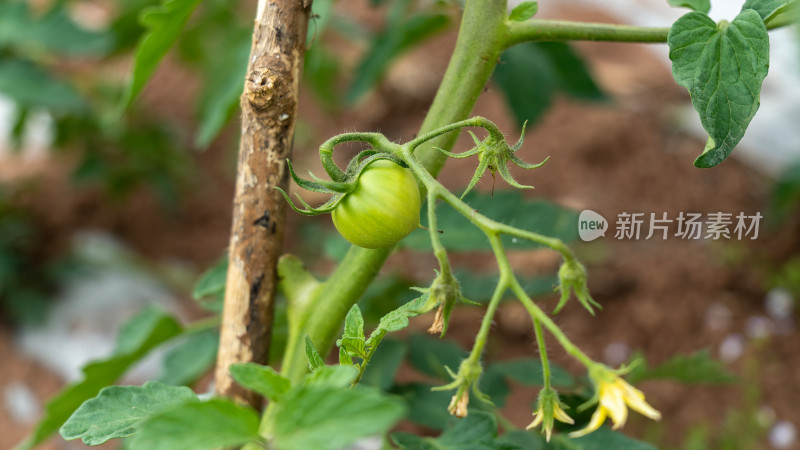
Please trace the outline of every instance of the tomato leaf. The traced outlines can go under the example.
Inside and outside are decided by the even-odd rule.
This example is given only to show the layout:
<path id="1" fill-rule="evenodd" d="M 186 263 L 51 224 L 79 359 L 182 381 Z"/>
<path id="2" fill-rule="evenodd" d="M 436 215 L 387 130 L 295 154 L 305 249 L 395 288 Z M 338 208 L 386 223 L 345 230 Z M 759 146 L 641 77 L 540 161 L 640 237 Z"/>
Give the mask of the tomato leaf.
<path id="1" fill-rule="evenodd" d="M 156 346 L 180 333 L 181 327 L 174 318 L 157 308 L 151 307 L 144 310 L 123 326 L 118 338 L 117 347 L 114 355 L 106 359 L 89 363 L 83 369 L 84 379 L 69 386 L 48 402 L 44 415 L 31 435 L 17 447 L 21 450 L 32 448 L 45 440 L 62 425 L 83 402 L 97 395 L 102 388 L 112 384 L 124 374 L 126 370 Z"/>
<path id="2" fill-rule="evenodd" d="M 306 357 L 309 363 L 309 368 L 313 371 L 325 366 L 324 360 L 323 359 L 314 345 L 310 337 L 307 334 L 305 337 L 305 349 Z"/>
<path id="3" fill-rule="evenodd" d="M 163 360 L 163 372 L 158 379 L 161 383 L 172 385 L 188 385 L 194 382 L 210 369 L 215 364 L 219 340 L 219 335 L 215 330 L 190 334 L 167 353 Z"/>
<path id="4" fill-rule="evenodd" d="M 683 16 L 673 24 L 668 37 L 673 74 L 677 82 L 689 91 L 693 105 L 700 115 L 701 123 L 710 136 L 704 152 L 695 160 L 695 167 L 706 168 L 716 166 L 727 158 L 743 136 L 748 125 L 759 107 L 761 84 L 767 74 L 769 62 L 769 39 L 765 25 L 756 11 L 748 9 L 743 11 L 730 23 L 722 22 L 718 25 L 704 13 L 692 12 Z"/>
<path id="5" fill-rule="evenodd" d="M 131 79 L 122 105 L 125 109 L 136 99 L 160 62 L 177 39 L 195 8 L 201 0 L 165 0 L 161 5 L 147 8 L 142 11 L 140 18 L 142 25 L 148 30 L 140 40 L 135 53 Z"/>
<path id="6" fill-rule="evenodd" d="M 281 375 L 269 366 L 265 366 L 250 362 L 251 363 L 235 364 L 231 365 L 229 370 L 234 380 L 243 387 L 258 393 L 271 400 L 279 400 L 291 387 L 291 381 L 287 378 Z"/>
<path id="7" fill-rule="evenodd" d="M 61 436 L 68 440 L 81 438 L 85 445 L 99 445 L 111 439 L 129 437 L 136 433 L 145 421 L 159 413 L 191 401 L 197 401 L 197 397 L 192 390 L 186 387 L 169 386 L 156 382 L 149 382 L 141 386 L 112 386 L 102 389 L 97 396 L 84 402 L 69 418 L 60 429 Z"/>
<path id="8" fill-rule="evenodd" d="M 562 93 L 578 99 L 593 101 L 602 101 L 608 99 L 594 81 L 587 66 L 569 44 L 557 42 L 533 43 L 529 42 L 512 47 L 503 53 L 493 75 L 493 80 L 500 88 L 519 126 L 528 121 L 528 125 L 538 120 L 547 110 L 558 93 Z"/>
<path id="9" fill-rule="evenodd" d="M 469 415 L 462 419 L 451 422 L 452 425 L 445 429 L 441 435 L 435 438 L 418 436 L 414 434 L 403 432 L 399 432 L 391 434 L 391 440 L 401 448 L 419 450 L 439 450 L 474 449 L 496 449 L 495 442 L 497 435 L 497 424 L 493 415 L 480 411 L 470 411 Z"/>
<path id="10" fill-rule="evenodd" d="M 749 9 L 755 10 L 766 23 L 768 18 L 780 10 L 785 8 L 791 4 L 796 3 L 794 0 L 746 0 L 742 7 L 742 11 Z"/>
<path id="11" fill-rule="evenodd" d="M 372 45 L 356 68 L 356 75 L 345 97 L 348 103 L 355 103 L 377 83 L 386 71 L 393 60 L 403 52 L 445 28 L 449 22 L 446 16 L 441 14 L 419 14 L 393 24 L 372 39 Z"/>
<path id="12" fill-rule="evenodd" d="M 273 430 L 275 447 L 284 450 L 304 450 L 308 449 L 331 450 L 343 448 L 359 438 L 386 432 L 390 427 L 404 416 L 405 408 L 402 401 L 396 398 L 382 395 L 376 390 L 364 388 L 344 389 L 329 386 L 307 385 L 293 391 L 281 402 L 277 404 Z"/>
<path id="13" fill-rule="evenodd" d="M 525 21 L 533 17 L 538 11 L 538 2 L 534 1 L 525 1 L 513 8 L 509 15 L 509 21 Z"/>
<path id="14" fill-rule="evenodd" d="M 671 379 L 686 384 L 723 384 L 735 382 L 737 378 L 729 372 L 720 361 L 712 358 L 709 352 L 707 348 L 688 355 L 677 355 L 655 367 L 649 369 L 643 357 L 639 358 L 642 362 L 634 367 L 628 377 L 631 382 L 635 384 L 645 380 L 656 379 Z"/>
<path id="15" fill-rule="evenodd" d="M 697 11 L 705 13 L 709 12 L 711 7 L 710 0 L 668 0 L 669 5 L 676 7 L 683 7 L 691 9 Z"/>
<path id="16" fill-rule="evenodd" d="M 349 311 L 345 319 L 344 332 L 343 337 L 347 337 L 360 339 L 364 340 L 364 320 L 358 305 L 353 305 Z"/>
<path id="17" fill-rule="evenodd" d="M 201 148 L 206 148 L 217 136 L 238 110 L 240 97 L 243 91 L 246 71 L 252 43 L 252 32 L 248 27 L 231 33 L 225 40 L 225 52 L 212 60 L 211 68 L 206 69 L 205 84 L 199 110 L 200 122 L 195 140 L 196 145 Z"/>
<path id="18" fill-rule="evenodd" d="M 206 402 L 191 402 L 154 416 L 144 423 L 138 432 L 129 440 L 129 449 L 134 450 L 171 450 L 175 449 L 200 450 L 239 446 L 260 439 L 258 432 L 259 416 L 253 409 L 239 405 L 227 399 L 216 398 Z"/>

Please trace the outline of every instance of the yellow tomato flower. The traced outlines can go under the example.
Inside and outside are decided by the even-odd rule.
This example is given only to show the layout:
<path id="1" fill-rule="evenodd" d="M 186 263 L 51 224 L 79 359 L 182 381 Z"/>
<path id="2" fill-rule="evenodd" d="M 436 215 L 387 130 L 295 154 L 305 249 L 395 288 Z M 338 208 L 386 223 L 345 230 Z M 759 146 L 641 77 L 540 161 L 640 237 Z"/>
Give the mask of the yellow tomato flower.
<path id="1" fill-rule="evenodd" d="M 578 437 L 586 435 L 598 429 L 604 422 L 606 417 L 610 417 L 614 424 L 612 428 L 617 429 L 623 426 L 627 419 L 628 407 L 654 420 L 660 420 L 661 414 L 645 401 L 645 396 L 641 391 L 635 388 L 609 369 L 604 367 L 601 373 L 591 375 L 597 387 L 597 396 L 599 400 L 599 404 L 587 426 L 580 430 L 570 433 L 570 437 Z"/>
<path id="2" fill-rule="evenodd" d="M 574 420 L 566 413 L 562 407 L 561 403 L 558 399 L 558 394 L 551 389 L 546 389 L 540 392 L 537 410 L 533 413 L 534 419 L 525 429 L 529 430 L 543 424 L 543 429 L 548 443 L 551 437 L 554 424 L 554 420 L 558 420 L 564 423 L 570 424 L 574 424 Z"/>

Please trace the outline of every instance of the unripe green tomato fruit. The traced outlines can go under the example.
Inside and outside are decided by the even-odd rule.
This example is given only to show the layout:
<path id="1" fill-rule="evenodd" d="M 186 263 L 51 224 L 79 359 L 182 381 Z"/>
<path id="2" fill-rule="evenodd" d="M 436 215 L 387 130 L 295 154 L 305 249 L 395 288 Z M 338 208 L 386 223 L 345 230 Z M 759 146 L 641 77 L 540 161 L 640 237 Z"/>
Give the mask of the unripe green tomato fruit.
<path id="1" fill-rule="evenodd" d="M 419 216 L 421 205 L 420 195 L 416 180 L 412 172 L 389 160 L 379 159 L 369 164 L 362 172 L 353 191 L 345 195 L 332 213 L 332 219 L 336 228 L 345 239 L 358 246 L 375 249 L 393 245 L 419 226 Z"/>

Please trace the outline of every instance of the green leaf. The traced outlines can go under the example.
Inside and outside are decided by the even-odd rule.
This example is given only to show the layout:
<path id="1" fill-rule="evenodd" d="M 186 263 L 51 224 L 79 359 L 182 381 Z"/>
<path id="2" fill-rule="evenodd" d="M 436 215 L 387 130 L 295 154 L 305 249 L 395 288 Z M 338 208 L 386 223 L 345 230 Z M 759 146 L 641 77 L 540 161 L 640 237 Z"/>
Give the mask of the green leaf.
<path id="1" fill-rule="evenodd" d="M 337 365 L 327 366 L 327 365 L 319 368 L 309 375 L 305 381 L 306 385 L 320 386 L 324 387 L 343 388 L 350 385 L 358 373 L 358 369 L 352 366 L 344 365 Z"/>
<path id="2" fill-rule="evenodd" d="M 309 363 L 309 368 L 313 371 L 325 366 L 324 360 L 322 358 L 308 335 L 305 335 L 305 351 L 307 359 Z"/>
<path id="3" fill-rule="evenodd" d="M 452 417 L 447 411 L 448 405 L 453 394 L 447 391 L 431 391 L 434 385 L 423 383 L 409 383 L 397 386 L 393 390 L 393 392 L 403 397 L 408 406 L 409 412 L 408 417 L 410 421 L 427 428 L 440 429 L 445 428 Z"/>
<path id="4" fill-rule="evenodd" d="M 512 47 L 504 52 L 493 74 L 493 81 L 499 86 L 520 128 L 527 120 L 529 125 L 536 122 L 548 109 L 556 95 L 560 92 L 578 99 L 594 101 L 602 101 L 608 99 L 594 81 L 585 63 L 569 44 L 556 42 L 534 43 L 529 42 Z"/>
<path id="5" fill-rule="evenodd" d="M 509 21 L 525 21 L 533 17 L 538 11 L 538 2 L 534 1 L 525 1 L 514 7 L 509 15 Z"/>
<path id="6" fill-rule="evenodd" d="M 154 415 L 191 401 L 197 401 L 197 397 L 192 390 L 186 387 L 169 386 L 156 382 L 149 382 L 141 386 L 114 386 L 103 388 L 97 396 L 83 403 L 70 417 L 60 429 L 61 436 L 68 440 L 81 438 L 85 445 L 99 445 L 111 439 L 129 437 L 136 433 L 144 422 Z"/>
<path id="7" fill-rule="evenodd" d="M 512 430 L 506 432 L 495 441 L 508 447 L 502 447 L 503 448 L 526 450 L 542 450 L 546 449 L 555 450 L 555 445 L 551 447 L 546 442 L 543 436 L 530 431 L 516 430 Z M 551 443 L 555 444 L 555 440 Z"/>
<path id="8" fill-rule="evenodd" d="M 344 332 L 343 336 L 346 337 L 365 339 L 364 330 L 364 320 L 358 305 L 354 304 L 349 311 L 345 319 Z"/>
<path id="9" fill-rule="evenodd" d="M 206 71 L 205 84 L 199 110 L 200 122 L 195 141 L 197 146 L 205 149 L 221 131 L 238 110 L 240 97 L 243 91 L 245 78 L 252 42 L 252 29 L 244 28 L 235 31 L 226 37 L 224 47 L 226 51 L 214 58 Z"/>
<path id="10" fill-rule="evenodd" d="M 780 9 L 792 3 L 792 0 L 746 0 L 742 7 L 742 11 L 749 9 L 756 11 L 763 20 L 766 21 L 768 17 L 772 15 Z"/>
<path id="11" fill-rule="evenodd" d="M 683 7 L 691 9 L 695 11 L 703 12 L 707 14 L 710 10 L 711 7 L 710 0 L 667 0 L 670 5 L 674 7 Z"/>
<path id="12" fill-rule="evenodd" d="M 372 45 L 356 68 L 355 73 L 355 78 L 347 92 L 346 99 L 348 103 L 355 103 L 378 82 L 394 59 L 402 53 L 445 28 L 449 22 L 445 15 L 437 14 L 418 14 L 405 21 L 391 24 L 388 28 L 372 39 Z"/>
<path id="13" fill-rule="evenodd" d="M 140 18 L 142 25 L 148 30 L 139 42 L 135 54 L 131 79 L 122 107 L 127 108 L 140 93 L 162 59 L 177 39 L 195 8 L 201 0 L 165 0 L 161 5 L 148 8 L 142 11 Z"/>
<path id="14" fill-rule="evenodd" d="M 759 107 L 761 84 L 768 71 L 769 59 L 769 39 L 765 25 L 756 11 L 747 9 L 741 12 L 731 23 L 723 22 L 718 25 L 704 13 L 692 12 L 681 17 L 673 24 L 668 37 L 673 74 L 677 82 L 688 89 L 693 105 L 700 115 L 701 123 L 709 135 L 708 145 L 694 163 L 696 167 L 707 168 L 717 165 L 726 159 L 743 136 L 748 125 Z"/>
<path id="15" fill-rule="evenodd" d="M 434 438 L 418 436 L 410 433 L 400 432 L 391 434 L 391 438 L 394 443 L 404 449 L 425 450 L 468 450 L 497 449 L 501 447 L 494 442 L 497 435 L 497 425 L 493 415 L 480 411 L 471 412 L 467 417 L 451 422 L 452 426 L 448 427 L 439 437 Z"/>
<path id="16" fill-rule="evenodd" d="M 18 449 L 30 449 L 42 442 L 55 432 L 84 401 L 96 396 L 102 388 L 112 384 L 122 376 L 126 370 L 156 346 L 180 333 L 181 327 L 174 318 L 157 308 L 151 307 L 144 310 L 123 326 L 119 336 L 115 354 L 107 359 L 89 363 L 83 369 L 84 379 L 69 386 L 48 402 L 44 415 L 31 435 L 20 445 Z"/>
<path id="17" fill-rule="evenodd" d="M 259 416 L 255 411 L 226 399 L 213 399 L 206 402 L 187 403 L 180 407 L 157 415 L 147 421 L 129 442 L 129 450 L 199 450 L 238 446 L 260 439 L 258 432 Z"/>
<path id="18" fill-rule="evenodd" d="M 689 355 L 678 355 L 651 369 L 647 367 L 646 362 L 642 356 L 642 362 L 634 368 L 628 376 L 631 383 L 636 384 L 644 380 L 657 379 L 670 379 L 686 384 L 722 384 L 735 382 L 737 378 L 729 372 L 721 362 L 712 358 L 706 348 Z"/>
<path id="19" fill-rule="evenodd" d="M 270 367 L 250 362 L 249 363 L 235 364 L 230 366 L 230 372 L 235 381 L 241 386 L 258 393 L 271 400 L 279 400 L 291 387 L 291 381 L 278 373 Z"/>
<path id="20" fill-rule="evenodd" d="M 402 362 L 406 354 L 407 348 L 403 342 L 398 340 L 384 338 L 370 360 L 360 381 L 360 384 L 368 386 L 375 386 L 385 391 L 390 389 L 394 383 L 394 377 Z"/>
<path id="21" fill-rule="evenodd" d="M 558 238 L 568 243 L 578 239 L 578 213 L 544 200 L 527 200 L 519 190 L 500 191 L 496 190 L 493 197 L 489 194 L 475 191 L 469 193 L 464 200 L 473 208 L 491 218 L 519 228 Z M 491 247 L 482 232 L 474 226 L 458 212 L 446 205 L 437 207 L 437 224 L 442 233 L 440 237 L 443 244 L 449 251 L 466 251 L 491 250 Z M 413 232 L 401 242 L 403 246 L 420 251 L 431 251 L 429 235 L 424 229 Z M 503 244 L 510 249 L 525 249 L 540 248 L 540 246 L 526 240 L 503 236 Z M 464 290 L 468 298 L 471 292 Z M 427 226 L 427 221 L 423 220 L 423 226 Z"/>
<path id="22" fill-rule="evenodd" d="M 588 435 L 575 439 L 569 439 L 570 443 L 577 444 L 580 450 L 606 450 L 610 449 L 619 450 L 655 450 L 658 448 L 653 445 L 627 437 L 624 434 L 613 431 L 607 427 L 602 427 Z"/>
<path id="23" fill-rule="evenodd" d="M 200 278 L 195 285 L 192 294 L 195 300 L 200 301 L 209 297 L 214 299 L 214 303 L 218 306 L 210 309 L 217 311 L 221 311 L 224 297 L 228 267 L 228 259 L 226 254 L 220 260 L 202 274 Z"/>
<path id="24" fill-rule="evenodd" d="M 365 388 L 345 389 L 312 385 L 303 387 L 293 392 L 283 401 L 277 404 L 273 431 L 275 447 L 284 450 L 314 450 L 339 449 L 362 437 L 386 432 L 391 426 L 403 417 L 405 410 L 403 402 L 396 398 L 384 396 L 377 391 Z"/>
<path id="25" fill-rule="evenodd" d="M 409 361 L 416 369 L 425 374 L 449 380 L 449 376 L 444 368 L 446 366 L 455 371 L 459 366 L 466 353 L 459 345 L 454 342 L 441 340 L 418 334 L 410 335 L 408 340 L 409 348 Z"/>
<path id="26" fill-rule="evenodd" d="M 189 335 L 175 347 L 166 354 L 163 361 L 163 371 L 158 380 L 162 383 L 173 385 L 188 385 L 194 382 L 210 369 L 216 361 L 219 338 L 219 334 L 213 330 Z"/>
<path id="27" fill-rule="evenodd" d="M 85 110 L 87 105 L 80 95 L 70 84 L 59 79 L 45 69 L 27 61 L 3 58 L 0 62 L 0 92 L 7 96 L 22 108 L 45 108 L 58 113 L 79 113 Z"/>

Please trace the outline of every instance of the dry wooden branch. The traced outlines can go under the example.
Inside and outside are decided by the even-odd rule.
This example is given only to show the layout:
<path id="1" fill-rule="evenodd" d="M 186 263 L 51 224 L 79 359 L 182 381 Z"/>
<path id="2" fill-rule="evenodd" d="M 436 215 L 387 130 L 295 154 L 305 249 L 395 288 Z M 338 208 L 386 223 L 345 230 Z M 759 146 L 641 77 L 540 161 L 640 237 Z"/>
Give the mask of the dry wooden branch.
<path id="1" fill-rule="evenodd" d="M 253 45 L 241 102 L 242 115 L 240 148 L 229 252 L 229 263 L 219 351 L 215 377 L 217 393 L 258 407 L 261 398 L 237 385 L 229 375 L 230 364 L 244 362 L 267 363 L 273 317 L 273 303 L 276 286 L 276 264 L 282 250 L 286 205 L 276 186 L 287 189 L 289 179 L 286 160 L 290 155 L 297 110 L 299 88 L 311 0 L 259 0 L 253 36 Z"/>

